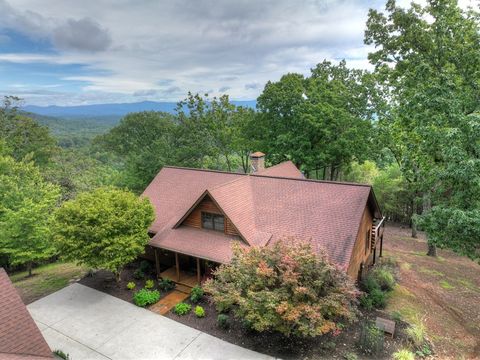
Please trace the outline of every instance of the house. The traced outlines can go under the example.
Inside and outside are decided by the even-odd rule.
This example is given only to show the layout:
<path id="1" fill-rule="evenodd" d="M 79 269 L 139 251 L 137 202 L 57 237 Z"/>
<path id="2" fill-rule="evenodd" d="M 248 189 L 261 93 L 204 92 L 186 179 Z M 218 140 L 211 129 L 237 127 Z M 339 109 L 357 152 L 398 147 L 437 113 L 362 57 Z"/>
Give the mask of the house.
<path id="1" fill-rule="evenodd" d="M 157 275 L 170 278 L 181 283 L 197 283 L 207 276 L 215 265 L 229 262 L 232 256 L 232 245 L 237 244 L 242 247 L 267 246 L 282 238 L 289 237 L 311 242 L 313 249 L 324 248 L 332 261 L 346 271 L 351 278 L 356 280 L 362 274 L 365 267 L 373 263 L 381 250 L 383 235 L 383 222 L 381 213 L 371 186 L 367 185 L 306 179 L 290 160 L 268 168 L 264 166 L 264 154 L 258 152 L 251 155 L 252 173 L 248 174 L 165 166 L 142 194 L 150 199 L 155 209 L 156 217 L 150 229 L 151 238 L 147 255 L 156 260 Z"/>
<path id="2" fill-rule="evenodd" d="M 5 360 L 34 360 L 53 359 L 52 352 L 14 287 L 4 269 L 0 267 L 0 359 Z"/>

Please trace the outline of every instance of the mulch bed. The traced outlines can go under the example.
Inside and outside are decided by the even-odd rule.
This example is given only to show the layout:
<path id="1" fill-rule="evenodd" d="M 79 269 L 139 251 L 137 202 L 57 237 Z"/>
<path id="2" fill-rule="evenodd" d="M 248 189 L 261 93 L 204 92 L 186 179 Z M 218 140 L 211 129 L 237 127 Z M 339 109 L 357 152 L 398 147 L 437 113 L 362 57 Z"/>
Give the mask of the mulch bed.
<path id="1" fill-rule="evenodd" d="M 358 359 L 391 359 L 392 353 L 403 347 L 407 342 L 404 330 L 408 326 L 402 322 L 397 322 L 396 333 L 395 337 L 385 336 L 383 352 L 374 356 L 362 353 L 357 343 L 365 320 L 374 322 L 377 316 L 389 318 L 388 314 L 379 310 L 371 311 L 362 311 L 359 316 L 359 321 L 349 325 L 337 336 L 327 335 L 311 339 L 300 339 L 292 337 L 286 337 L 278 333 L 270 332 L 259 333 L 246 328 L 241 320 L 236 319 L 233 314 L 229 314 L 230 326 L 227 330 L 220 328 L 217 323 L 217 312 L 209 297 L 205 296 L 198 304 L 193 304 L 189 299 L 185 302 L 192 304 L 192 310 L 186 316 L 179 316 L 170 311 L 164 316 L 234 344 L 265 354 L 284 359 L 344 359 L 346 354 L 356 353 Z M 147 279 L 155 279 L 155 272 L 153 268 L 145 274 L 145 279 L 139 280 L 134 278 L 133 274 L 135 270 L 139 268 L 139 260 L 126 266 L 122 274 L 120 283 L 116 282 L 111 272 L 100 270 L 81 279 L 79 283 L 93 288 L 132 303 L 133 292 L 143 288 Z M 197 318 L 193 311 L 196 305 L 203 306 L 207 315 L 203 318 Z M 127 290 L 127 282 L 135 282 L 137 286 L 134 291 Z M 155 289 L 159 290 L 162 298 L 170 292 L 161 292 L 157 286 L 158 282 L 155 281 Z"/>
<path id="2" fill-rule="evenodd" d="M 278 333 L 260 333 L 247 329 L 240 320 L 234 318 L 233 314 L 229 314 L 231 326 L 226 330 L 219 327 L 217 323 L 217 313 L 215 307 L 208 297 L 204 297 L 197 305 L 188 301 L 192 306 L 192 311 L 183 317 L 170 312 L 164 316 L 234 344 L 256 351 L 284 359 L 343 359 L 345 354 L 356 353 L 359 359 L 371 359 L 373 355 L 362 354 L 357 344 L 360 334 L 363 320 L 375 321 L 376 316 L 389 317 L 380 311 L 364 312 L 360 314 L 360 321 L 350 325 L 338 336 L 328 335 L 312 339 L 306 339 L 288 338 Z M 383 353 L 373 357 L 379 359 L 391 359 L 391 354 L 401 348 L 407 340 L 404 333 L 407 324 L 397 322 L 396 334 L 393 339 L 386 334 Z M 207 315 L 203 318 L 197 318 L 193 311 L 196 305 L 203 306 Z"/>
<path id="3" fill-rule="evenodd" d="M 92 274 L 88 274 L 79 281 L 80 284 L 90 287 L 121 299 L 128 302 L 133 303 L 133 293 L 143 288 L 147 279 L 156 280 L 156 274 L 152 265 L 149 271 L 145 272 L 145 279 L 135 279 L 133 275 L 134 271 L 138 269 L 141 261 L 135 261 L 125 267 L 121 274 L 121 281 L 117 283 L 112 273 L 104 270 L 98 270 Z M 155 286 L 152 290 L 158 290 L 160 293 L 160 298 L 165 296 L 170 292 L 163 292 L 158 287 L 158 282 L 155 280 Z M 130 282 L 134 282 L 136 286 L 134 290 L 128 290 L 126 285 Z"/>

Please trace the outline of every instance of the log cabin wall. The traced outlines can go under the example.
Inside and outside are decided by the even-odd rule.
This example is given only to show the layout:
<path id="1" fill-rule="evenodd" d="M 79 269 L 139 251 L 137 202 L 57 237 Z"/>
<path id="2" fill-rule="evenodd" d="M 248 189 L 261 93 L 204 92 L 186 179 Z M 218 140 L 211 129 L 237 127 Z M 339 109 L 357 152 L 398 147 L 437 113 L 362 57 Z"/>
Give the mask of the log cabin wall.
<path id="1" fill-rule="evenodd" d="M 373 216 L 367 204 L 364 210 L 361 222 L 351 257 L 349 266 L 347 270 L 347 274 L 355 281 L 357 280 L 361 264 L 363 263 L 364 267 L 366 267 L 372 261 L 371 254 L 373 250 L 371 247 L 371 241 L 370 241 L 373 224 Z M 368 238 L 368 233 L 370 234 L 370 238 Z"/>
<path id="2" fill-rule="evenodd" d="M 199 228 L 202 228 L 201 212 L 206 212 L 216 214 L 223 214 L 220 210 L 209 196 L 206 196 L 189 215 L 184 221 L 183 225 Z M 239 235 L 232 223 L 229 219 L 225 217 L 225 234 L 232 235 Z"/>

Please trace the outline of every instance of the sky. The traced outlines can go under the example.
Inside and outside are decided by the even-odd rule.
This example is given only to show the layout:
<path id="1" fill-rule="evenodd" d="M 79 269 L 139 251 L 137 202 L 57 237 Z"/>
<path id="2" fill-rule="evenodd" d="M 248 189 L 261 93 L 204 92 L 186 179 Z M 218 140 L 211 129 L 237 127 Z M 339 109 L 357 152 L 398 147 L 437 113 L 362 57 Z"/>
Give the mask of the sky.
<path id="1" fill-rule="evenodd" d="M 310 69 L 325 59 L 335 62 L 345 59 L 350 67 L 369 69 L 367 55 L 370 49 L 363 44 L 365 25 L 369 8 L 382 9 L 386 0 L 189 0 L 0 0 L 0 95 L 15 95 L 23 98 L 26 105 L 72 105 L 150 101 L 177 101 L 183 99 L 189 91 L 217 96 L 227 93 L 233 100 L 249 100 L 257 98 L 267 81 L 275 81 L 288 72 L 308 74 Z M 462 0 L 463 5 L 477 0 Z"/>

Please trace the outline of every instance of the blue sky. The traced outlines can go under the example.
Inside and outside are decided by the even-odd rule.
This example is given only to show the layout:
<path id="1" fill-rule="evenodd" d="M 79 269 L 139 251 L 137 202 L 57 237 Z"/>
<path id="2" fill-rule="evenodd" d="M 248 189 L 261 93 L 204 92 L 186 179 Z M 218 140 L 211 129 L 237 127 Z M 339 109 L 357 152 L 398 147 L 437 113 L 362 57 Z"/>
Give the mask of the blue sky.
<path id="1" fill-rule="evenodd" d="M 218 2 L 211 0 L 178 0 L 174 1 L 130 0 L 0 0 L 0 95 L 16 95 L 23 98 L 26 104 L 45 105 L 70 105 L 151 100 L 160 101 L 176 101 L 182 99 L 188 91 L 207 93 L 216 96 L 226 92 L 235 100 L 256 99 L 268 80 L 276 81 L 286 72 L 308 73 L 309 69 L 325 59 L 337 62 L 345 57 L 349 66 L 369 69 L 367 56 L 369 49 L 362 43 L 368 8 L 381 8 L 385 2 L 374 0 L 263 0 L 235 0 Z M 475 0 L 463 0 L 464 5 Z"/>

